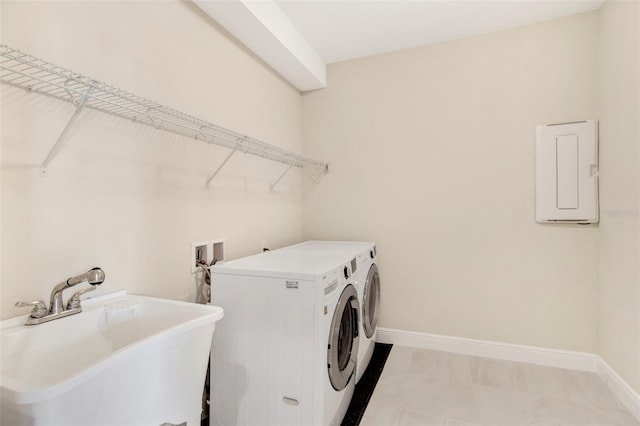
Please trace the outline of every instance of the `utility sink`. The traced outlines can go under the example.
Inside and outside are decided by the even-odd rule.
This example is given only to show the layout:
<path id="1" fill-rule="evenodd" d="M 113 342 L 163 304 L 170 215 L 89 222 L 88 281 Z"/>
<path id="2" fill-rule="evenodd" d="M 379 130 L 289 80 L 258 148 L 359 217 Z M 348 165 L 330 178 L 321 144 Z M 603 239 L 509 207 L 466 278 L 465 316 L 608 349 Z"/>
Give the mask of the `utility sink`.
<path id="1" fill-rule="evenodd" d="M 26 316 L 0 321 L 0 425 L 89 426 L 93 425 L 120 426 L 199 425 L 202 405 L 202 394 L 215 322 L 224 317 L 221 307 L 132 295 L 121 292 L 84 301 L 82 313 L 39 325 L 25 326 Z"/>

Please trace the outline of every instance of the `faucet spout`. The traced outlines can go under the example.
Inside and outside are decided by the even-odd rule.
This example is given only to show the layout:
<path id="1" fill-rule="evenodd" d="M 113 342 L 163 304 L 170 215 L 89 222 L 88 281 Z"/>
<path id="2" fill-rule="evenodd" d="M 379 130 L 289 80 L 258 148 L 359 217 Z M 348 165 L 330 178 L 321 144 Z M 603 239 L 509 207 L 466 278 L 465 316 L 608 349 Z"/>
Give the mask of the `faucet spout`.
<path id="1" fill-rule="evenodd" d="M 100 285 L 104 281 L 105 277 L 105 272 L 100 268 L 96 267 L 83 274 L 68 279 L 66 284 L 70 287 L 81 283 L 85 281 L 92 285 Z"/>
<path id="2" fill-rule="evenodd" d="M 54 287 L 51 293 L 49 313 L 52 314 L 57 314 L 65 310 L 62 296 L 62 292 L 66 289 L 86 281 L 90 284 L 96 286 L 101 284 L 105 278 L 105 274 L 103 270 L 99 268 L 93 268 L 86 273 L 73 277 L 72 277 Z"/>

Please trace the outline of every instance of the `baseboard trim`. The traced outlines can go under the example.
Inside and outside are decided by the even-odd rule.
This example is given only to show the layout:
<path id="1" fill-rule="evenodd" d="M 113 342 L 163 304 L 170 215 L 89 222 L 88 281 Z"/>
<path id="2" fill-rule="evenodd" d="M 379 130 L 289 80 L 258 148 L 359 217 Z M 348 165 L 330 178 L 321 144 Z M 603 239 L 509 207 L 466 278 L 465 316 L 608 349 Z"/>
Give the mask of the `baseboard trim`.
<path id="1" fill-rule="evenodd" d="M 463 354 L 526 363 L 583 371 L 594 372 L 598 371 L 598 363 L 599 357 L 593 354 L 552 349 L 488 341 L 424 333 L 383 328 L 378 328 L 376 341 L 383 343 L 388 343 Z"/>
<path id="2" fill-rule="evenodd" d="M 592 372 L 598 374 L 629 411 L 640 421 L 640 396 L 603 358 L 594 354 L 512 344 L 449 336 L 385 328 L 378 328 L 376 341 L 382 343 L 393 344 L 462 354 L 518 362 L 582 371 Z"/>
<path id="3" fill-rule="evenodd" d="M 598 356 L 598 366 L 597 373 L 605 382 L 609 388 L 629 411 L 640 421 L 640 394 L 633 389 L 604 359 Z"/>

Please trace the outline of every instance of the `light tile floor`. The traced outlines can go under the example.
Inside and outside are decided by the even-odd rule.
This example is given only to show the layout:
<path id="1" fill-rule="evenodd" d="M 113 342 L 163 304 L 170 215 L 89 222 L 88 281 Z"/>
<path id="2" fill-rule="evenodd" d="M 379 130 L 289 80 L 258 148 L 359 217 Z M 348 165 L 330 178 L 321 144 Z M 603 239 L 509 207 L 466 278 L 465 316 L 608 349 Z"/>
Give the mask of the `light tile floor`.
<path id="1" fill-rule="evenodd" d="M 594 373 L 590 373 L 413 348 L 394 345 L 360 424 L 364 426 L 382 425 L 387 426 L 426 426 L 519 425 L 570 426 L 603 425 L 640 425 L 608 389 L 602 380 Z"/>

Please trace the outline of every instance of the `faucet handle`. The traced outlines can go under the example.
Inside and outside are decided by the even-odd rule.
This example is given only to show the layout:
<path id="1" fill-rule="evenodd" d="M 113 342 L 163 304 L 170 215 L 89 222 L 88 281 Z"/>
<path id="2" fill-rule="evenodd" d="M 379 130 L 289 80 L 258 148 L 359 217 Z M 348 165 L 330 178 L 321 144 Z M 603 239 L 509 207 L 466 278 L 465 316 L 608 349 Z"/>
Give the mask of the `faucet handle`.
<path id="1" fill-rule="evenodd" d="M 15 303 L 15 307 L 24 307 L 33 306 L 30 316 L 34 318 L 41 318 L 45 316 L 48 312 L 48 310 L 44 301 L 36 300 L 34 301 L 20 301 Z"/>
<path id="2" fill-rule="evenodd" d="M 81 296 L 86 293 L 96 290 L 98 286 L 96 285 L 92 285 L 92 286 L 83 290 L 74 293 L 68 301 L 66 310 L 80 307 L 80 301 L 81 303 L 80 296 Z"/>

